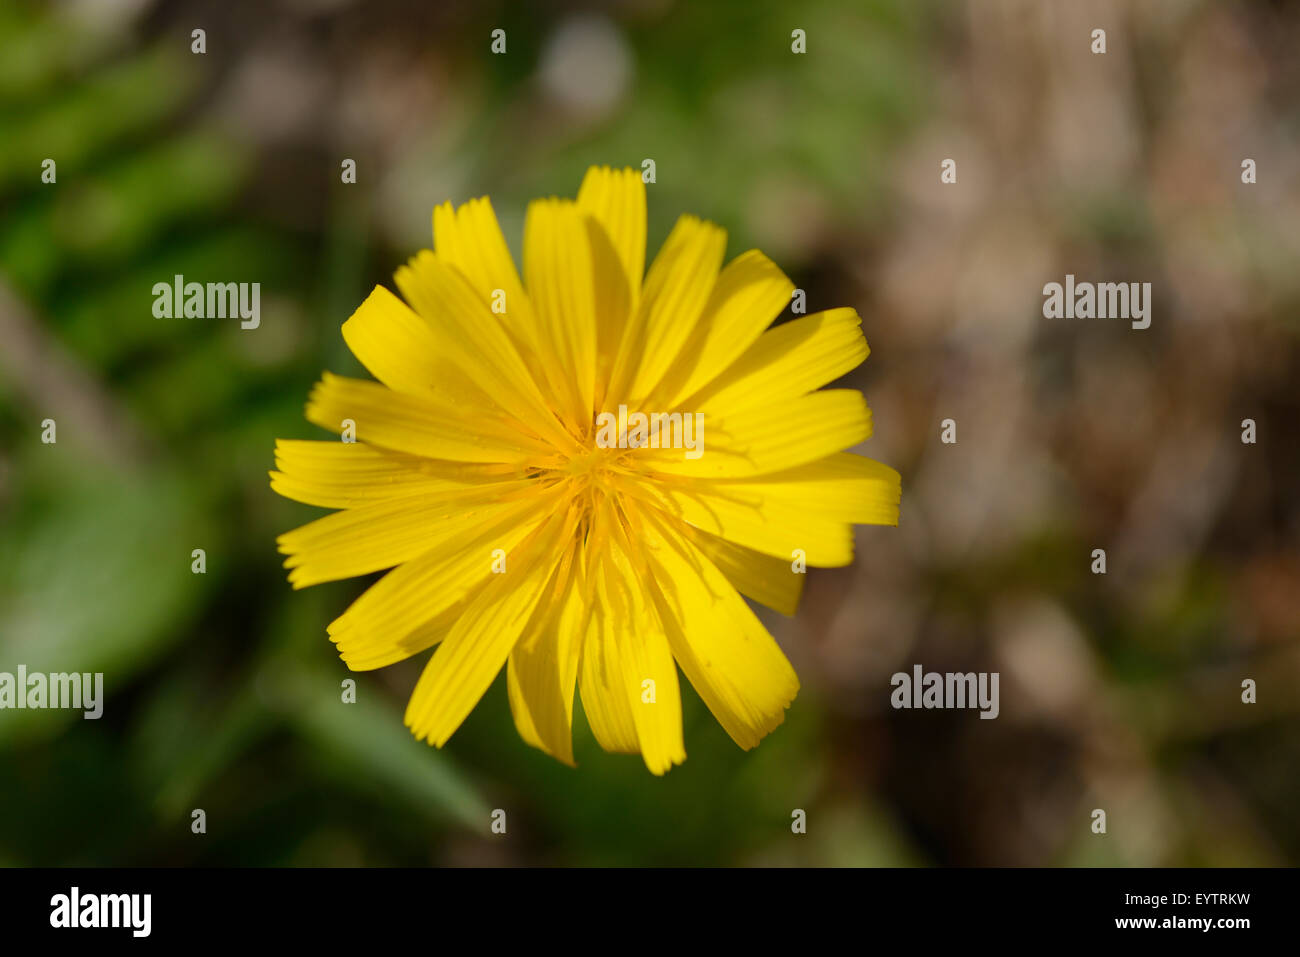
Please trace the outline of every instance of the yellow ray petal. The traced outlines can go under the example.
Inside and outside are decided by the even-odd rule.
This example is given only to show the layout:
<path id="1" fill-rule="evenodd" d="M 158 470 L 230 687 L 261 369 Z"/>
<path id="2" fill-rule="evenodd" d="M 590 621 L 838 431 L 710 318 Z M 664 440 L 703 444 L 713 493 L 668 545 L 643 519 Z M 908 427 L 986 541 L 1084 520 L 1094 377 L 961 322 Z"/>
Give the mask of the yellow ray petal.
<path id="1" fill-rule="evenodd" d="M 345 419 L 355 423 L 356 438 L 384 448 L 430 458 L 483 463 L 522 463 L 552 456 L 555 450 L 502 418 L 494 418 L 487 410 L 471 419 L 460 409 L 430 399 L 396 392 L 379 383 L 339 376 L 326 372 L 313 389 L 305 413 L 309 421 L 338 434 Z"/>
<path id="2" fill-rule="evenodd" d="M 405 719 L 416 738 L 441 747 L 457 729 L 498 674 L 556 573 L 562 543 L 570 539 L 577 519 L 572 515 L 555 514 L 521 549 L 506 574 L 495 575 L 476 596 L 434 652 L 409 701 Z"/>
<path id="3" fill-rule="evenodd" d="M 865 457 L 849 453 L 839 453 L 789 470 L 768 474 L 749 481 L 713 483 L 712 487 L 721 494 L 760 494 L 777 510 L 800 509 L 807 515 L 856 524 L 897 525 L 902 481 L 897 470 Z"/>
<path id="4" fill-rule="evenodd" d="M 500 288 L 507 293 L 507 308 L 513 308 L 512 300 L 520 293 L 518 308 L 526 310 L 531 308 L 489 198 L 475 198 L 455 208 L 449 201 L 433 209 L 433 235 L 438 259 L 456 268 L 466 277 L 485 303 L 490 303 L 493 291 Z"/>
<path id="5" fill-rule="evenodd" d="M 488 397 L 452 363 L 447 360 L 433 328 L 390 291 L 378 285 L 342 327 L 342 334 L 351 351 L 374 376 L 390 388 L 407 394 L 488 408 L 490 415 L 498 412 Z"/>
<path id="6" fill-rule="evenodd" d="M 347 443 L 335 441 L 277 440 L 275 452 L 276 471 L 270 472 L 272 490 L 296 501 L 328 508 L 350 508 L 394 498 L 417 494 L 434 494 L 472 485 L 499 481 L 512 477 L 522 477 L 522 472 L 507 467 L 434 460 L 385 450 L 362 443 Z"/>
<path id="7" fill-rule="evenodd" d="M 660 520 L 645 521 L 642 531 L 656 585 L 653 592 L 675 659 L 716 718 L 737 744 L 748 750 L 784 720 L 784 712 L 800 687 L 792 667 L 768 632 L 715 565 L 698 550 Z"/>
<path id="8" fill-rule="evenodd" d="M 749 348 L 789 303 L 794 285 L 767 257 L 757 250 L 751 250 L 733 259 L 722 271 L 698 322 L 678 360 L 655 391 L 655 397 L 647 401 L 653 409 L 687 408 L 691 411 L 704 411 L 697 402 L 682 406 L 681 401 L 718 376 Z"/>
<path id="9" fill-rule="evenodd" d="M 594 293 L 596 316 L 596 358 L 594 398 L 593 409 L 604 405 L 614 362 L 625 333 L 634 297 L 611 240 L 604 228 L 590 215 L 586 219 L 594 277 Z"/>
<path id="10" fill-rule="evenodd" d="M 868 438 L 871 433 L 871 415 L 861 394 L 855 390 L 821 390 L 789 400 L 774 408 L 762 407 L 703 418 L 702 453 L 695 459 L 686 458 L 681 449 L 639 449 L 637 454 L 644 457 L 645 466 L 665 474 L 706 478 L 746 478 L 795 467 L 848 448 Z"/>
<path id="11" fill-rule="evenodd" d="M 456 543 L 429 550 L 393 570 L 365 591 L 341 616 L 328 626 L 329 637 L 336 643 L 342 659 L 354 670 L 363 670 L 400 660 L 438 640 L 440 617 L 466 598 L 472 596 L 490 579 L 497 549 L 505 554 L 508 570 L 519 544 L 545 521 L 556 500 L 553 495 L 538 502 L 520 501 L 501 513 L 497 521 L 474 527 Z"/>
<path id="12" fill-rule="evenodd" d="M 622 693 L 627 695 L 641 753 L 647 769 L 659 776 L 686 758 L 683 742 L 681 705 L 676 666 L 656 609 L 646 590 L 651 570 L 643 563 L 634 568 L 632 547 L 617 525 L 600 569 L 605 578 L 603 595 L 611 613 L 613 645 L 605 649 L 605 661 L 611 676 L 611 684 L 616 684 L 618 669 L 622 670 Z M 610 693 L 617 694 L 620 688 L 610 687 Z"/>
<path id="13" fill-rule="evenodd" d="M 579 689 L 584 713 L 594 736 L 604 750 L 613 753 L 638 754 L 640 749 L 629 696 L 624 683 L 622 661 L 615 632 L 617 624 L 603 608 L 595 607 L 593 611 L 583 645 L 580 664 Z"/>
<path id="14" fill-rule="evenodd" d="M 639 172 L 629 168 L 615 170 L 608 167 L 592 167 L 587 171 L 578 193 L 577 202 L 580 208 L 591 215 L 601 226 L 620 262 L 631 302 L 639 298 L 645 261 L 646 229 L 646 207 L 645 188 Z"/>
<path id="15" fill-rule="evenodd" d="M 375 670 L 407 659 L 424 651 L 440 642 L 465 612 L 473 598 L 484 585 L 481 580 L 467 595 L 452 602 L 447 608 L 421 623 L 407 634 L 399 636 L 391 635 L 378 636 L 372 633 L 363 633 L 346 636 L 348 650 L 340 652 L 340 658 L 351 671 L 366 671 Z M 345 646 L 341 641 L 337 647 L 341 649 Z"/>
<path id="16" fill-rule="evenodd" d="M 360 507 L 338 511 L 277 537 L 278 549 L 287 556 L 283 566 L 292 570 L 288 577 L 295 589 L 390 568 L 455 540 L 514 509 L 515 503 L 508 498 L 534 484 L 526 479 L 485 488 L 475 487 L 389 499 Z"/>
<path id="17" fill-rule="evenodd" d="M 642 296 L 630 320 L 611 374 L 610 388 L 604 403 L 607 410 L 625 402 L 631 407 L 640 406 L 678 357 L 693 332 L 714 287 L 725 251 L 726 233 L 715 225 L 687 215 L 680 218 L 648 271 Z"/>
<path id="18" fill-rule="evenodd" d="M 639 753 L 640 749 L 630 696 L 626 687 L 624 663 L 618 629 L 626 623 L 627 601 L 621 598 L 621 590 L 610 591 L 609 578 L 604 568 L 610 535 L 609 517 L 607 503 L 592 514 L 592 526 L 585 543 L 583 556 L 586 563 L 587 603 L 591 611 L 589 627 L 584 640 L 580 662 L 579 687 L 583 709 L 594 736 L 604 750 L 616 753 Z"/>
<path id="19" fill-rule="evenodd" d="M 538 338 L 543 372 L 560 407 L 565 410 L 571 430 L 583 433 L 591 424 L 596 376 L 597 317 L 591 241 L 586 218 L 573 202 L 553 199 L 534 201 L 529 207 L 525 224 L 524 257 L 525 280 L 538 318 Z"/>
<path id="20" fill-rule="evenodd" d="M 853 555 L 852 529 L 845 521 L 807 510 L 804 500 L 771 494 L 764 482 L 725 485 L 711 482 L 657 483 L 628 479 L 625 484 L 643 503 L 653 505 L 665 515 L 736 544 L 778 559 L 793 560 L 795 550 L 801 551 L 810 565 L 825 567 L 840 567 L 851 563 Z"/>
<path id="21" fill-rule="evenodd" d="M 712 561 L 738 591 L 752 599 L 787 616 L 793 616 L 796 612 L 806 575 L 795 572 L 793 554 L 788 560 L 764 554 L 713 535 L 688 525 L 682 525 L 681 529 L 688 539 Z"/>
<path id="22" fill-rule="evenodd" d="M 586 633 L 588 615 L 583 598 L 584 587 L 574 571 L 582 564 L 574 561 L 572 549 L 556 580 L 557 590 L 541 602 L 522 638 L 510 653 L 508 664 L 508 690 L 512 713 L 520 736 L 528 743 L 569 765 L 574 766 L 571 731 L 574 693 L 583 637 Z"/>
<path id="23" fill-rule="evenodd" d="M 684 400 L 684 407 L 710 415 L 737 412 L 761 406 L 770 407 L 820 388 L 859 365 L 870 352 L 860 330 L 860 320 L 855 310 L 844 308 L 831 310 L 793 320 L 766 332 L 732 365 L 696 394 Z"/>
<path id="24" fill-rule="evenodd" d="M 499 303 L 498 291 L 504 295 L 504 312 L 491 312 L 524 354 L 536 355 L 536 320 L 533 306 L 525 290 L 489 199 L 485 197 L 472 200 L 454 209 L 451 203 L 443 203 L 432 211 L 436 258 L 462 273 L 490 310 L 495 298 Z"/>
<path id="25" fill-rule="evenodd" d="M 418 254 L 396 273 L 395 279 L 406 300 L 439 331 L 449 357 L 505 410 L 541 437 L 564 449 L 576 449 L 573 439 L 557 420 L 515 343 L 502 324 L 459 270 L 441 261 L 428 250 Z"/>

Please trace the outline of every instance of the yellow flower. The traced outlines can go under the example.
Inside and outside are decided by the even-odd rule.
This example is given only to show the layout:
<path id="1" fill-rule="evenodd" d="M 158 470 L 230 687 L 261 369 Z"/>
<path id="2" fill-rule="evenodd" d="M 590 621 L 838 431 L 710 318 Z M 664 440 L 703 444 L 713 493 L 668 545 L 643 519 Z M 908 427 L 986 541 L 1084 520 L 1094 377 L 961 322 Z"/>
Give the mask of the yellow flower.
<path id="1" fill-rule="evenodd" d="M 762 252 L 747 251 L 723 267 L 726 233 L 711 223 L 682 215 L 645 275 L 645 189 L 637 171 L 592 168 L 575 200 L 538 199 L 527 209 L 521 281 L 487 198 L 433 210 L 435 250 L 420 252 L 394 277 L 403 299 L 378 286 L 342 328 L 344 341 L 379 382 L 324 375 L 311 394 L 305 416 L 345 441 L 278 441 L 271 487 L 287 498 L 339 510 L 279 538 L 294 588 L 393 568 L 327 628 L 345 663 L 354 670 L 377 669 L 437 645 L 410 699 L 405 721 L 417 737 L 442 747 L 506 665 L 510 705 L 521 737 L 570 765 L 575 684 L 593 734 L 607 751 L 639 753 L 655 775 L 684 760 L 678 666 L 737 745 L 749 750 L 780 723 L 799 686 L 794 670 L 740 593 L 787 615 L 795 613 L 805 566 L 844 566 L 852 561 L 852 523 L 896 524 L 901 484 L 894 469 L 843 451 L 871 435 L 871 415 L 859 391 L 820 389 L 859 364 L 869 353 L 854 309 L 832 309 L 767 328 L 791 301 L 794 286 Z M 638 415 L 658 415 L 648 433 Z"/>

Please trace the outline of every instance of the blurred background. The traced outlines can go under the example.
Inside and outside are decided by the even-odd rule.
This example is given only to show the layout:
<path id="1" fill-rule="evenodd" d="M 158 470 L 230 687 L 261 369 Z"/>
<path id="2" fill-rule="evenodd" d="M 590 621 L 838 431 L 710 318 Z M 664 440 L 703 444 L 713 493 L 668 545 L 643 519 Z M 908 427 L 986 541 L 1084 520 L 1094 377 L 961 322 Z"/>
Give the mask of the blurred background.
<path id="1" fill-rule="evenodd" d="M 1300 441 L 1300 346 L 1300 4 L 1284 3 L 855 0 L 569 3 L 276 0 L 228 3 L 0 0 L 0 671 L 104 671 L 106 709 L 97 723 L 66 711 L 0 711 L 0 865 L 726 864 L 731 865 L 1283 865 L 1300 863 Z M 524 746 L 513 729 L 502 676 L 443 752 L 412 741 L 400 718 L 425 656 L 378 672 L 347 673 L 324 631 L 367 581 L 290 591 L 273 540 L 322 512 L 278 498 L 267 486 L 275 438 L 325 438 L 301 417 L 308 390 L 322 370 L 361 375 L 338 330 L 369 290 L 430 239 L 430 207 L 489 193 L 516 254 L 528 198 L 574 194 L 589 163 L 657 165 L 648 200 L 652 252 L 682 211 L 726 226 L 732 254 L 760 246 L 808 293 L 809 309 L 856 306 L 873 354 L 845 383 L 866 391 L 877 433 L 861 450 L 903 472 L 901 527 L 861 529 L 853 567 L 811 571 L 797 617 L 763 614 L 804 684 L 784 724 L 749 755 L 737 749 L 684 683 L 687 763 L 658 780 L 634 757 L 605 755 L 576 719 L 577 771 Z M 1002 715 L 890 709 L 890 675 L 919 663 L 929 671 L 999 671 Z M 151 286 L 178 273 L 195 280 L 261 282 L 262 327 L 243 332 L 233 320 L 155 320 Z M 1065 276 L 1153 283 L 1153 324 L 1042 318 L 1042 286 Z M 492 808 L 508 811 L 508 836 L 487 831 Z M 345 677 L 358 679 L 358 703 L 339 703 Z M 1091 574 L 1092 549 L 1107 549 L 1108 574 Z M 1107 810 L 1108 834 L 1091 833 L 1091 809 Z M 57 420 L 57 445 L 41 444 L 42 419 Z M 794 808 L 808 812 L 808 834 L 790 834 Z M 191 574 L 191 549 L 206 549 L 207 574 Z M 207 834 L 190 833 L 193 808 L 207 812 Z M 957 444 L 939 442 L 943 419 L 957 422 Z M 357 184 L 340 183 L 342 160 L 356 160 Z M 1258 183 L 1241 183 L 1242 159 L 1256 160 Z M 1256 420 L 1258 443 L 1241 443 L 1242 419 Z M 1258 703 L 1241 703 L 1243 679 L 1257 681 Z M 506 30 L 507 53 L 490 54 L 494 28 Z M 791 53 L 791 30 L 806 31 L 807 54 Z M 206 54 L 191 54 L 192 29 L 206 30 Z M 41 183 L 43 159 L 57 160 L 57 183 Z M 957 183 L 939 182 L 945 158 L 957 161 Z M 1107 53 L 1090 52 L 1095 28 L 1107 30 Z"/>

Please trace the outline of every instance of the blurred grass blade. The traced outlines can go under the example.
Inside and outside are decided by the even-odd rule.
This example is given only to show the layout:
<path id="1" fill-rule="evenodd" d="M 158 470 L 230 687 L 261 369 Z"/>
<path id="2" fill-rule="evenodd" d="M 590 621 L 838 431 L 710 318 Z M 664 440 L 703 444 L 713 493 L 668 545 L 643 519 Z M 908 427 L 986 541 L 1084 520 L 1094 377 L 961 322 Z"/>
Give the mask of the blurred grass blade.
<path id="1" fill-rule="evenodd" d="M 394 712 L 369 700 L 362 689 L 355 704 L 342 703 L 340 681 L 321 676 L 302 676 L 286 717 L 325 754 L 351 767 L 357 774 L 342 775 L 342 779 L 355 781 L 362 774 L 371 787 L 396 791 L 422 810 L 435 809 L 446 817 L 480 833 L 487 833 L 490 813 L 487 803 L 444 754 L 415 741 Z"/>

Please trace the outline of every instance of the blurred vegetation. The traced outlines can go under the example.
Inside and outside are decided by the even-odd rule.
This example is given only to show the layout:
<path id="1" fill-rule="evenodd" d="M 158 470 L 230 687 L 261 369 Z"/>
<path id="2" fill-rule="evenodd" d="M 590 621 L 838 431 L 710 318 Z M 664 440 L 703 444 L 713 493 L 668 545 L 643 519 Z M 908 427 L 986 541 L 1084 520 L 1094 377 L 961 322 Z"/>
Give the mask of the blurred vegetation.
<path id="1" fill-rule="evenodd" d="M 0 864 L 546 864 L 1295 863 L 1298 663 L 1295 455 L 1277 448 L 1295 421 L 1295 279 L 1294 197 L 1272 214 L 1239 212 L 1206 193 L 1205 246 L 1191 245 L 1160 184 L 1179 180 L 1153 132 L 1141 145 L 1152 166 L 1066 191 L 1052 155 L 1017 158 L 1017 121 L 1034 128 L 1035 78 L 1073 23 L 1048 22 L 1029 40 L 1007 19 L 935 2 L 622 3 L 596 14 L 588 5 L 355 2 L 45 4 L 0 0 L 0 670 L 104 672 L 106 707 L 99 722 L 55 710 L 0 713 Z M 589 163 L 638 165 L 650 156 L 658 168 L 650 199 L 650 250 L 684 211 L 727 226 L 732 254 L 761 245 L 809 292 L 811 308 L 856 304 L 874 350 L 862 377 L 880 433 L 863 451 L 904 470 L 904 527 L 863 531 L 856 568 L 814 573 L 797 619 L 768 618 L 805 684 L 784 725 L 751 754 L 739 752 L 683 682 L 688 762 L 660 781 L 633 758 L 605 755 L 577 719 L 575 772 L 524 746 L 513 729 L 502 678 L 442 752 L 411 741 L 400 715 L 424 659 L 354 675 L 338 661 L 324 628 L 366 584 L 354 581 L 291 592 L 273 539 L 320 513 L 273 496 L 265 479 L 276 437 L 320 437 L 301 417 L 307 391 L 322 369 L 359 375 L 337 329 L 370 289 L 428 240 L 432 205 L 489 193 L 515 250 L 528 198 L 573 192 Z M 1059 279 L 1068 263 L 1139 262 L 1166 276 L 1215 261 L 1218 283 L 1195 298 L 1256 333 L 1257 349 L 1203 371 L 1187 364 L 1197 330 L 1170 333 L 1164 319 L 1119 347 L 1074 333 L 1029 333 L 1043 276 Z M 1212 30 L 1295 36 L 1295 12 L 1278 23 L 1186 5 L 1164 22 L 1134 14 L 1109 26 L 1122 64 L 1124 28 L 1169 60 L 1202 52 L 1196 71 L 1247 74 L 1259 126 L 1295 146 L 1274 83 L 1295 85 L 1279 48 L 1252 70 L 1196 45 Z M 888 675 L 917 661 L 935 670 L 1003 670 L 1003 718 L 888 710 Z M 152 317 L 152 285 L 174 276 L 262 283 L 262 325 Z M 1194 448 L 1210 421 L 1230 445 L 1244 408 L 1263 423 L 1254 472 L 1131 437 L 1172 430 Z M 1171 396 L 1204 418 L 1179 433 L 1177 412 L 1145 426 L 1097 402 L 1102 368 L 1118 395 Z M 962 155 L 958 212 L 935 213 L 938 158 Z M 1093 579 L 1083 555 L 1127 530 L 1115 575 Z M 961 457 L 936 453 L 938 419 L 962 409 Z M 1258 677 L 1262 702 L 1249 718 L 1234 718 L 1241 674 Z M 1087 811 L 1108 806 L 1114 841 L 1091 837 Z M 1144 74 L 1116 97 L 1175 96 Z M 493 807 L 509 813 L 508 840 L 487 833 Z M 809 834 L 790 835 L 791 809 L 809 811 Z M 507 56 L 487 52 L 494 27 L 508 31 Z M 341 158 L 357 159 L 358 184 L 339 183 Z M 794 27 L 808 32 L 808 55 L 789 53 Z M 190 809 L 204 808 L 209 832 L 191 835 Z M 358 704 L 340 703 L 340 681 L 357 680 Z M 58 420 L 58 444 L 39 442 L 44 418 Z M 190 574 L 191 549 L 206 549 L 207 574 Z M 189 52 L 193 27 L 207 30 L 207 54 Z M 57 159 L 57 184 L 40 182 L 44 158 Z M 1177 478 L 1153 486 L 1138 461 Z"/>

